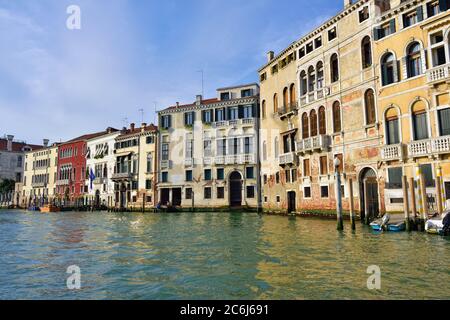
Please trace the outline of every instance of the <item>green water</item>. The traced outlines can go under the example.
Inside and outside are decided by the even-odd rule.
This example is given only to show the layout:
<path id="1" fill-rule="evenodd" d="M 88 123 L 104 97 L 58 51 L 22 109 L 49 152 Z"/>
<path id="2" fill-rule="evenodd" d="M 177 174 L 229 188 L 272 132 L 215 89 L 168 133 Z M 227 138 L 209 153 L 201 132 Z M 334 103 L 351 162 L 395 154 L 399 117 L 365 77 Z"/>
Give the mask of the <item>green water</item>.
<path id="1" fill-rule="evenodd" d="M 233 213 L 192 213 L 158 215 L 152 214 L 69 213 L 51 214 L 28 213 L 17 211 L 0 211 L 0 299 L 450 299 L 450 240 L 421 233 L 373 233 L 369 228 L 358 225 L 356 233 L 350 231 L 347 223 L 345 232 L 337 233 L 335 222 L 315 219 L 292 218 Z M 67 266 L 76 265 L 81 268 L 81 290 L 72 291 L 66 288 Z M 377 265 L 381 270 L 381 290 L 367 290 L 367 267 Z"/>

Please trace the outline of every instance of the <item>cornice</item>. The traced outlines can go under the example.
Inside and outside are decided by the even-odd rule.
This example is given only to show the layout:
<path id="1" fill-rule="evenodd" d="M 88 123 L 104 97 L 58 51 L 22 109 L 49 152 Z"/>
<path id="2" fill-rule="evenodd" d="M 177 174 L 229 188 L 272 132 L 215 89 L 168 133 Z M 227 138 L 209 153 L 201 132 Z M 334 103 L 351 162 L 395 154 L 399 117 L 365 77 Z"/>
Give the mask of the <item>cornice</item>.
<path id="1" fill-rule="evenodd" d="M 166 115 L 170 114 L 183 113 L 191 111 L 206 110 L 214 108 L 224 107 L 231 106 L 236 106 L 244 104 L 252 104 L 257 103 L 259 99 L 256 95 L 252 97 L 232 100 L 219 101 L 211 104 L 203 105 L 202 104 L 198 105 L 194 105 L 177 109 L 177 108 L 163 110 L 158 112 L 159 115 Z"/>

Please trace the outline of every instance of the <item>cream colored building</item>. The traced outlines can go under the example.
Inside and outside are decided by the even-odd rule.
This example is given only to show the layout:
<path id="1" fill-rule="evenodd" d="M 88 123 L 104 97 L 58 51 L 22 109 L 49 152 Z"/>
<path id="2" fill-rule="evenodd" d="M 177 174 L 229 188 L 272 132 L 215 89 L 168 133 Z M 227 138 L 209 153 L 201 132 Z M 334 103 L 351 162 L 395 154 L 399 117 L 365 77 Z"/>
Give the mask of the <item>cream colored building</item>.
<path id="1" fill-rule="evenodd" d="M 48 145 L 48 140 L 44 140 L 44 147 L 40 149 L 31 151 L 25 154 L 24 173 L 20 204 L 23 207 L 27 207 L 33 204 L 39 206 L 46 203 L 52 203 L 56 194 L 56 180 L 58 161 L 58 144 Z"/>
<path id="2" fill-rule="evenodd" d="M 237 207 L 258 208 L 259 196 L 258 127 L 259 87 L 256 83 L 233 87 L 217 89 L 217 98 L 204 100 L 198 95 L 195 103 L 184 105 L 178 105 L 166 109 L 159 112 L 160 133 L 160 170 L 158 188 L 159 200 L 162 205 L 171 205 L 183 208 L 222 208 Z"/>
<path id="3" fill-rule="evenodd" d="M 115 146 L 114 151 L 116 160 L 112 180 L 115 185 L 115 192 L 114 207 L 138 210 L 145 208 L 153 208 L 156 204 L 156 192 L 157 160 L 158 128 L 152 124 L 148 125 L 144 122 L 140 128 L 135 127 L 135 124 L 131 124 L 130 128 L 124 128 L 115 140 Z"/>

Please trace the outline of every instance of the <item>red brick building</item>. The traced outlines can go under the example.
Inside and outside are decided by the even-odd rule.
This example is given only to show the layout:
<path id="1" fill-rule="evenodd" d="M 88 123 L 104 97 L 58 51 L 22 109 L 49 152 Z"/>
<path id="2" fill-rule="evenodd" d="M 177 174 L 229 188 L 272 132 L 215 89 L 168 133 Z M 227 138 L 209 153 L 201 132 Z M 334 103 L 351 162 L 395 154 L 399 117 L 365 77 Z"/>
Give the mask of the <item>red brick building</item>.
<path id="1" fill-rule="evenodd" d="M 83 204 L 83 197 L 87 191 L 85 188 L 87 176 L 86 165 L 87 140 L 101 136 L 110 133 L 109 128 L 105 131 L 84 135 L 61 144 L 58 148 L 58 164 L 56 186 L 57 199 L 74 204 L 81 205 Z"/>

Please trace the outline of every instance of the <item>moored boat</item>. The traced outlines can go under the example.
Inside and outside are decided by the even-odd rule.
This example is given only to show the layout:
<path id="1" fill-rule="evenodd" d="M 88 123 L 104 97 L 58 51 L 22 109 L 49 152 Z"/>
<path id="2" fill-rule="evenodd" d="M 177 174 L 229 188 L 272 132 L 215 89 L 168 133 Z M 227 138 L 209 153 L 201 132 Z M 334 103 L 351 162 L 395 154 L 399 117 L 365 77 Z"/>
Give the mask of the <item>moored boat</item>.
<path id="1" fill-rule="evenodd" d="M 375 231 L 380 232 L 384 230 L 392 232 L 398 232 L 405 231 L 406 229 L 406 224 L 402 216 L 395 217 L 393 218 L 388 214 L 386 214 L 383 218 L 376 220 L 370 224 L 371 228 Z"/>
<path id="2" fill-rule="evenodd" d="M 41 213 L 45 213 L 60 212 L 60 208 L 56 206 L 52 205 L 45 205 L 41 207 L 40 210 Z"/>

